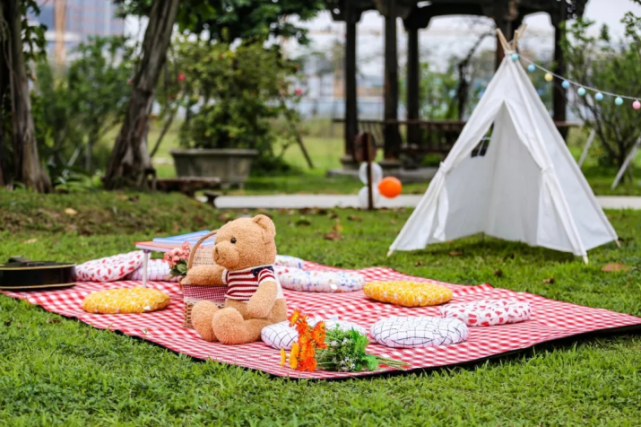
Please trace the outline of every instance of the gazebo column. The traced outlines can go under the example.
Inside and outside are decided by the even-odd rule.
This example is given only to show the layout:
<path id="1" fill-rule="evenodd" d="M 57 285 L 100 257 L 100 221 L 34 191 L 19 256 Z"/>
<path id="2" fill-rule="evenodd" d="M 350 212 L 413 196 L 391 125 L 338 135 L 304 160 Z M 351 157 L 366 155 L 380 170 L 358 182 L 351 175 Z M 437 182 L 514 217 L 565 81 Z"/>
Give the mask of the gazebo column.
<path id="1" fill-rule="evenodd" d="M 345 103 L 344 150 L 345 148 L 345 155 L 341 160 L 344 169 L 356 169 L 358 166 L 353 158 L 353 147 L 355 138 L 358 133 L 358 116 L 357 93 L 356 45 L 357 40 L 356 26 L 360 16 L 347 2 L 345 12 L 346 33 L 344 67 Z"/>
<path id="2" fill-rule="evenodd" d="M 399 98 L 398 81 L 397 46 L 396 19 L 397 15 L 396 8 L 396 0 L 386 0 L 385 27 L 385 31 L 384 94 L 384 160 L 382 167 L 398 168 L 398 161 L 401 151 L 401 140 L 399 132 L 398 119 L 398 102 Z"/>
<path id="3" fill-rule="evenodd" d="M 554 68 L 554 72 L 558 75 L 564 76 L 566 71 L 563 49 L 561 47 L 561 42 L 564 37 L 564 30 L 563 26 L 566 16 L 566 7 L 562 5 L 556 15 L 551 17 L 555 30 Z M 557 122 L 566 122 L 567 96 L 567 91 L 562 86 L 562 81 L 555 78 L 553 90 L 553 119 Z M 559 130 L 564 139 L 567 137 L 567 128 L 563 127 Z"/>
<path id="4" fill-rule="evenodd" d="M 417 120 L 420 118 L 420 71 L 419 48 L 419 30 L 417 26 L 406 26 L 408 37 L 407 60 L 407 120 Z M 408 124 L 407 132 L 407 137 L 408 143 L 415 144 L 420 144 L 422 138 L 420 126 L 416 124 Z"/>

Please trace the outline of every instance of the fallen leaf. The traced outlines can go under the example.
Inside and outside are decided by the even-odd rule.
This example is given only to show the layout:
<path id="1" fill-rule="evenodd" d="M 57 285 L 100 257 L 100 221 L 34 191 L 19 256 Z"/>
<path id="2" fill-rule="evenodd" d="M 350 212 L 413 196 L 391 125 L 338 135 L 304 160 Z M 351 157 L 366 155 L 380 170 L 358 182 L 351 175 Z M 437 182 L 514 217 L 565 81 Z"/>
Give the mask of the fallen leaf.
<path id="1" fill-rule="evenodd" d="M 21 242 L 24 244 L 30 244 L 35 243 L 39 240 L 35 238 L 34 238 Z"/>
<path id="2" fill-rule="evenodd" d="M 353 215 L 351 215 L 346 218 L 350 221 L 352 221 L 358 222 L 362 221 L 362 217 Z"/>
<path id="3" fill-rule="evenodd" d="M 550 277 L 550 278 L 545 279 L 541 282 L 544 284 L 553 284 L 555 283 L 555 279 L 554 277 Z"/>
<path id="4" fill-rule="evenodd" d="M 326 240 L 337 241 L 342 239 L 343 237 L 336 231 L 332 231 L 324 235 L 324 239 Z"/>
<path id="5" fill-rule="evenodd" d="M 127 200 L 129 199 L 128 196 L 127 196 L 123 194 L 118 194 L 116 197 L 117 199 L 122 200 Z"/>
<path id="6" fill-rule="evenodd" d="M 296 221 L 295 225 L 298 226 L 310 226 L 311 224 L 312 223 L 308 220 L 304 218 L 302 218 L 297 221 Z"/>
<path id="7" fill-rule="evenodd" d="M 618 263 L 611 263 L 604 266 L 603 266 L 601 270 L 605 272 L 610 272 L 629 271 L 630 269 L 627 265 Z"/>
<path id="8" fill-rule="evenodd" d="M 449 255 L 453 257 L 457 257 L 463 255 L 464 252 L 462 251 L 453 251 L 449 252 Z"/>
<path id="9" fill-rule="evenodd" d="M 78 212 L 75 210 L 71 208 L 67 208 L 63 211 L 68 215 L 73 216 L 77 215 Z"/>
<path id="10" fill-rule="evenodd" d="M 333 225 L 332 230 L 338 232 L 343 231 L 343 226 L 337 223 L 338 224 L 334 224 L 334 227 Z"/>
<path id="11" fill-rule="evenodd" d="M 339 219 L 338 213 L 337 215 L 335 212 L 330 212 L 328 216 L 330 220 L 331 219 Z"/>
<path id="12" fill-rule="evenodd" d="M 418 261 L 413 264 L 417 267 L 419 266 L 423 266 L 424 264 L 424 262 L 422 261 Z"/>
<path id="13" fill-rule="evenodd" d="M 502 277 L 503 275 L 503 273 L 501 269 L 498 269 L 494 271 L 494 275 L 497 277 Z"/>
<path id="14" fill-rule="evenodd" d="M 398 222 L 396 220 L 392 219 L 390 220 L 390 224 L 392 224 L 394 225 Z"/>
<path id="15" fill-rule="evenodd" d="M 302 208 L 298 210 L 301 215 L 305 215 L 310 213 L 313 210 L 310 208 Z"/>
<path id="16" fill-rule="evenodd" d="M 46 322 L 50 324 L 52 323 L 56 324 L 61 323 L 61 320 L 58 318 L 48 318 Z"/>

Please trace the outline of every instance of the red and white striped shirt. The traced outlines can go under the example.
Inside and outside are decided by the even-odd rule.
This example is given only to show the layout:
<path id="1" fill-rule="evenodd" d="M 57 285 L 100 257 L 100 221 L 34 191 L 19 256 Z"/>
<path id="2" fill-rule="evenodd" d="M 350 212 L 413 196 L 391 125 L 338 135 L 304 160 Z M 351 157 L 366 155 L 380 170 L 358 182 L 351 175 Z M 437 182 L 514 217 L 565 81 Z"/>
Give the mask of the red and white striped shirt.
<path id="1" fill-rule="evenodd" d="M 280 284 L 271 265 L 267 265 L 236 271 L 231 271 L 225 270 L 223 274 L 223 281 L 227 286 L 225 298 L 241 301 L 248 301 L 258 288 L 263 281 L 272 281 L 276 282 L 278 288 L 277 299 L 283 299 L 284 297 Z"/>

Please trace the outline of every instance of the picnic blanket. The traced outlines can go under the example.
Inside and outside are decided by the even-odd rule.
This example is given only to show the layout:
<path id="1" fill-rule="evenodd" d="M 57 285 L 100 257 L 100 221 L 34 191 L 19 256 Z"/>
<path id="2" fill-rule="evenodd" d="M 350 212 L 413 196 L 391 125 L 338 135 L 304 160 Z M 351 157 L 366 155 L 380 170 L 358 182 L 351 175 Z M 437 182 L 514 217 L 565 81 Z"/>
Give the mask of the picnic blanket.
<path id="1" fill-rule="evenodd" d="M 409 370 L 457 365 L 528 348 L 537 344 L 586 333 L 600 331 L 612 332 L 620 328 L 641 327 L 641 318 L 603 309 L 591 308 L 547 299 L 536 295 L 495 288 L 489 285 L 469 286 L 456 285 L 405 275 L 388 268 L 375 267 L 356 270 L 369 280 L 413 280 L 440 284 L 453 289 L 453 302 L 471 302 L 481 300 L 512 298 L 529 303 L 532 311 L 531 320 L 522 323 L 485 327 L 470 327 L 469 339 L 463 343 L 447 346 L 423 348 L 393 349 L 372 343 L 368 347 L 369 353 L 402 360 L 410 364 Z M 326 379 L 371 375 L 389 371 L 363 372 L 329 372 L 325 371 L 303 372 L 280 366 L 280 352 L 261 342 L 238 346 L 229 346 L 202 341 L 195 331 L 183 329 L 183 305 L 179 284 L 167 282 L 149 282 L 149 286 L 163 291 L 171 295 L 171 304 L 166 308 L 156 312 L 140 314 L 103 315 L 86 313 L 81 308 L 84 297 L 95 290 L 140 286 L 138 281 L 121 281 L 108 283 L 78 283 L 75 287 L 66 289 L 16 292 L 2 291 L 6 295 L 38 305 L 49 311 L 68 317 L 74 317 L 97 328 L 115 330 L 146 340 L 199 359 L 210 359 L 286 377 Z M 405 308 L 370 300 L 361 291 L 346 293 L 309 293 L 284 290 L 290 312 L 297 309 L 306 314 L 328 318 L 335 315 L 369 329 L 376 321 L 389 316 L 414 316 L 418 315 L 439 316 L 439 307 Z M 305 262 L 305 270 L 340 271 L 335 268 Z"/>

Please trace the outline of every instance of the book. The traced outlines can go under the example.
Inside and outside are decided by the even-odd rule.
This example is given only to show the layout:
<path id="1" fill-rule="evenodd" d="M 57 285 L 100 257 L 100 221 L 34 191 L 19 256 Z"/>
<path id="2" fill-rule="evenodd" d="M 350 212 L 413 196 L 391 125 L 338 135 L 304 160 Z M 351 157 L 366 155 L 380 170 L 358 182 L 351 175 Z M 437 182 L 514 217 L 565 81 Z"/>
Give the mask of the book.
<path id="1" fill-rule="evenodd" d="M 185 242 L 188 242 L 192 247 L 205 235 L 211 231 L 207 230 L 202 230 L 197 232 L 167 237 L 159 237 L 155 238 L 151 241 L 135 242 L 136 248 L 156 252 L 167 252 L 173 249 L 178 248 Z M 201 246 L 204 247 L 213 246 L 215 242 L 215 235 L 202 243 Z"/>

